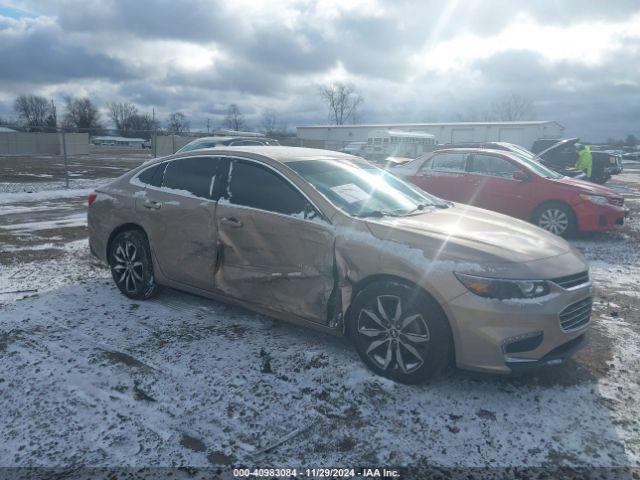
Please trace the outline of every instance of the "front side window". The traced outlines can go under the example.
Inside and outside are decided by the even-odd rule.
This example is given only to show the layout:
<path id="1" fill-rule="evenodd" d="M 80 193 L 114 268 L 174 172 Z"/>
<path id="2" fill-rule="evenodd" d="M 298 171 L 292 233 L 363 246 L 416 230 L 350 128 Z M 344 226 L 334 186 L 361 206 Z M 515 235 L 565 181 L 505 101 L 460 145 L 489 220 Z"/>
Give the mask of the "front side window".
<path id="1" fill-rule="evenodd" d="M 433 157 L 431 162 L 433 170 L 457 172 L 464 172 L 466 167 L 467 153 L 446 153 L 444 154 L 440 154 Z"/>
<path id="2" fill-rule="evenodd" d="M 175 160 L 168 163 L 163 177 L 162 187 L 167 189 L 174 190 L 178 193 L 185 193 L 210 200 L 213 196 L 213 188 L 218 165 L 220 161 L 214 157 L 195 157 Z"/>
<path id="3" fill-rule="evenodd" d="M 342 210 L 353 216 L 368 216 L 399 215 L 417 212 L 430 205 L 445 207 L 446 203 L 439 199 L 416 189 L 388 172 L 361 159 L 342 159 L 325 158 L 290 162 L 286 164 L 302 177 L 333 204 Z"/>
<path id="4" fill-rule="evenodd" d="M 227 195 L 228 199 L 231 204 L 249 207 L 287 215 L 304 215 L 307 210 L 307 202 L 301 193 L 286 180 L 268 168 L 254 163 L 237 160 L 233 160 L 230 166 L 229 179 Z"/>
<path id="5" fill-rule="evenodd" d="M 508 161 L 500 157 L 488 155 L 482 155 L 474 154 L 470 163 L 469 172 L 479 174 L 497 177 L 508 178 L 513 178 L 513 173 L 520 171 L 520 169 Z"/>

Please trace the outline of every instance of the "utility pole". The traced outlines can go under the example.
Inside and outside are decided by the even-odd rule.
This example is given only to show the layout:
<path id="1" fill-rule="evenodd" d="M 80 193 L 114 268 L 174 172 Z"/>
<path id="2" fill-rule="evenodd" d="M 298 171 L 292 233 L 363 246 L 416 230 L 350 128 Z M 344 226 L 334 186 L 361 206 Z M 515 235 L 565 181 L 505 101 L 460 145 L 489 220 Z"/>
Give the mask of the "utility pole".
<path id="1" fill-rule="evenodd" d="M 69 172 L 68 161 L 66 143 L 65 130 L 63 127 L 62 132 L 62 138 L 63 154 L 64 158 L 65 174 L 65 185 L 66 189 L 69 189 Z"/>
<path id="2" fill-rule="evenodd" d="M 207 132 L 209 135 L 210 131 L 210 120 L 211 119 L 207 118 Z"/>

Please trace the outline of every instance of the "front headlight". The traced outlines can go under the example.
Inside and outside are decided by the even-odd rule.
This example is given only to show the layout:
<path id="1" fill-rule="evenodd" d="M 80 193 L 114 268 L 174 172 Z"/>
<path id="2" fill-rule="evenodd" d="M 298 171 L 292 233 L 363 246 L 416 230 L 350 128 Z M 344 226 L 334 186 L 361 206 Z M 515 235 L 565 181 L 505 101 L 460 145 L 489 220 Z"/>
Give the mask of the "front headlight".
<path id="1" fill-rule="evenodd" d="M 547 281 L 543 280 L 514 280 L 490 278 L 464 274 L 453 272 L 459 281 L 471 292 L 482 297 L 500 299 L 525 298 L 534 298 L 543 296 L 549 293 L 549 286 Z"/>
<path id="2" fill-rule="evenodd" d="M 603 196 L 595 195 L 583 194 L 579 194 L 579 196 L 582 200 L 589 201 L 589 202 L 594 204 L 603 205 L 608 203 L 608 201 L 607 197 Z"/>

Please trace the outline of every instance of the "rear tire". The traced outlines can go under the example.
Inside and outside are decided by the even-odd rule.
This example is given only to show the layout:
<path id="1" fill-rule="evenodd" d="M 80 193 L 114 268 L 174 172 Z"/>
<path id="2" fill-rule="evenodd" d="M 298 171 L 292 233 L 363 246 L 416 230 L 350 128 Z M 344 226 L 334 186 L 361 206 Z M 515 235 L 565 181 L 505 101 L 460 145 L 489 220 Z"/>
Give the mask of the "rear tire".
<path id="1" fill-rule="evenodd" d="M 379 375 L 401 383 L 414 384 L 426 382 L 449 363 L 453 349 L 451 335 L 446 317 L 437 302 L 417 288 L 394 281 L 377 281 L 367 287 L 357 295 L 351 307 L 347 325 L 347 333 L 360 357 L 371 370 Z"/>
<path id="2" fill-rule="evenodd" d="M 121 292 L 131 299 L 144 300 L 152 297 L 158 292 L 159 288 L 155 281 L 151 253 L 146 235 L 141 230 L 129 230 L 117 234 L 110 244 L 108 259 L 113 279 Z"/>
<path id="3" fill-rule="evenodd" d="M 574 212 L 568 205 L 558 202 L 548 202 L 538 207 L 535 211 L 532 219 L 534 224 L 541 228 L 559 236 L 566 237 L 574 235 L 577 230 L 577 221 Z"/>

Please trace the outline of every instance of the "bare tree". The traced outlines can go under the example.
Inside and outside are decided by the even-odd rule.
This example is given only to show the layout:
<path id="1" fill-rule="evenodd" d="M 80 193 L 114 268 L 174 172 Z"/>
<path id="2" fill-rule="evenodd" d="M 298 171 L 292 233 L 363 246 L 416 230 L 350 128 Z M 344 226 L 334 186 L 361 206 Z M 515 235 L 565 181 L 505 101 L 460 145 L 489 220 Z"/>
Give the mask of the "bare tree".
<path id="1" fill-rule="evenodd" d="M 158 129 L 160 126 L 159 122 L 155 120 L 153 116 L 147 113 L 142 114 L 138 114 L 132 115 L 129 119 L 128 125 L 131 132 L 136 132 L 137 136 L 145 138 L 150 138 L 153 131 Z"/>
<path id="2" fill-rule="evenodd" d="M 66 104 L 63 120 L 64 127 L 72 127 L 81 131 L 88 131 L 100 129 L 102 128 L 101 118 L 100 113 L 97 108 L 89 98 L 74 98 L 67 95 L 64 99 Z"/>
<path id="3" fill-rule="evenodd" d="M 533 117 L 533 105 L 531 101 L 525 98 L 515 94 L 511 94 L 511 95 L 501 100 L 493 102 L 492 107 L 492 115 L 495 120 L 502 121 L 514 121 L 531 120 Z"/>
<path id="4" fill-rule="evenodd" d="M 245 125 L 244 118 L 240 110 L 236 104 L 231 104 L 228 108 L 226 116 L 223 121 L 223 126 L 230 129 L 238 131 L 242 129 Z"/>
<path id="5" fill-rule="evenodd" d="M 180 112 L 173 112 L 168 116 L 167 125 L 167 129 L 172 132 L 178 134 L 189 131 L 190 124 L 186 119 L 185 115 Z"/>
<path id="6" fill-rule="evenodd" d="M 109 117 L 115 127 L 120 133 L 122 135 L 126 135 L 129 130 L 131 130 L 131 118 L 138 114 L 138 110 L 136 106 L 130 103 L 116 102 L 112 102 L 108 104 L 109 113 Z"/>
<path id="7" fill-rule="evenodd" d="M 287 129 L 287 123 L 285 122 L 279 121 L 278 115 L 275 110 L 271 109 L 267 109 L 262 112 L 261 125 L 263 130 L 266 134 L 275 135 L 282 135 L 286 133 Z"/>
<path id="8" fill-rule="evenodd" d="M 23 95 L 17 97 L 14 102 L 14 110 L 18 118 L 19 122 L 30 128 L 41 127 L 56 127 L 57 121 L 56 109 L 53 100 L 49 100 L 44 97 L 35 95 Z"/>
<path id="9" fill-rule="evenodd" d="M 329 120 L 337 125 L 342 125 L 350 121 L 354 123 L 358 120 L 357 113 L 358 107 L 363 103 L 363 98 L 357 91 L 354 85 L 350 83 L 336 82 L 319 87 L 320 97 L 326 102 L 329 108 Z"/>

